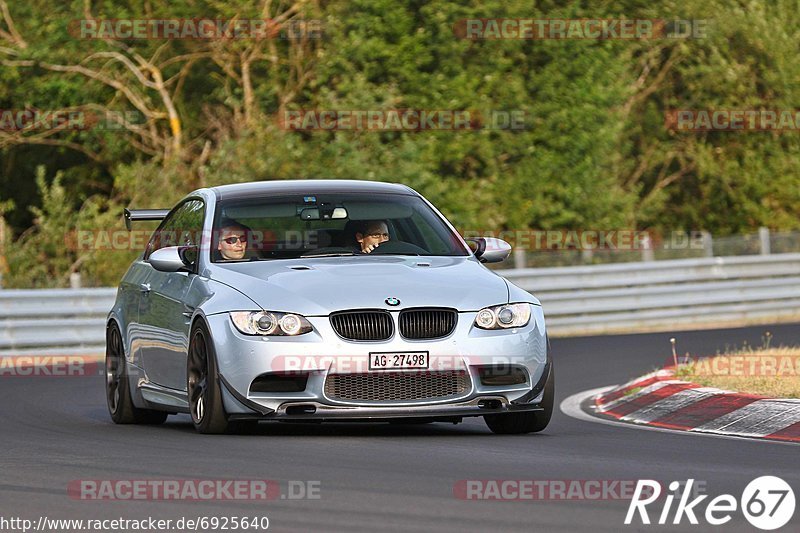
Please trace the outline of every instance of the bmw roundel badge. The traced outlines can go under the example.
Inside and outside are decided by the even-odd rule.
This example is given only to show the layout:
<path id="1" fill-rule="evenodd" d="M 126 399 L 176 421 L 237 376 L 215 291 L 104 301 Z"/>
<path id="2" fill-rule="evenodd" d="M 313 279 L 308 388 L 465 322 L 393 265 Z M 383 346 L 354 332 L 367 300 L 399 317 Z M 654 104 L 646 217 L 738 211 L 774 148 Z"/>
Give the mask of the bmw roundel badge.
<path id="1" fill-rule="evenodd" d="M 385 304 L 392 306 L 397 306 L 400 304 L 400 300 L 396 298 L 392 297 L 385 299 Z"/>

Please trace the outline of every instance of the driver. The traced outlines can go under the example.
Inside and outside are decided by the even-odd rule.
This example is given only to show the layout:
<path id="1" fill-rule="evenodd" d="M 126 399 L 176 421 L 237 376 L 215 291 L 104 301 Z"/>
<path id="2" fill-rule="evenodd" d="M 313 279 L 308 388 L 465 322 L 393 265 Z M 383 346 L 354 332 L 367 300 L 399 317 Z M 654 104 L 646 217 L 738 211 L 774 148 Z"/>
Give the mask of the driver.
<path id="1" fill-rule="evenodd" d="M 370 253 L 377 248 L 380 244 L 389 240 L 390 238 L 387 222 L 383 220 L 362 221 L 357 230 L 355 236 L 356 240 L 360 246 L 361 253 Z"/>
<path id="2" fill-rule="evenodd" d="M 217 260 L 242 260 L 245 256 L 247 245 L 247 237 L 251 231 L 247 226 L 233 220 L 226 220 L 221 223 L 217 248 L 218 255 Z"/>

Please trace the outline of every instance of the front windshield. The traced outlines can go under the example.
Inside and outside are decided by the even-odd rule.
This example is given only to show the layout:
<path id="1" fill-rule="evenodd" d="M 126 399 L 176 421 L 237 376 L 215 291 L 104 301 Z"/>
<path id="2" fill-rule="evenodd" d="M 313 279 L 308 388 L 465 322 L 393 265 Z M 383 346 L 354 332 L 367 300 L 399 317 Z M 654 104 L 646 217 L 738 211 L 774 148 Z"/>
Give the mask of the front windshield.
<path id="1" fill-rule="evenodd" d="M 335 194 L 301 194 L 289 196 L 220 200 L 215 211 L 211 257 L 212 262 L 231 262 L 312 257 L 363 255 L 469 256 L 460 239 L 422 199 L 412 195 L 339 193 Z"/>

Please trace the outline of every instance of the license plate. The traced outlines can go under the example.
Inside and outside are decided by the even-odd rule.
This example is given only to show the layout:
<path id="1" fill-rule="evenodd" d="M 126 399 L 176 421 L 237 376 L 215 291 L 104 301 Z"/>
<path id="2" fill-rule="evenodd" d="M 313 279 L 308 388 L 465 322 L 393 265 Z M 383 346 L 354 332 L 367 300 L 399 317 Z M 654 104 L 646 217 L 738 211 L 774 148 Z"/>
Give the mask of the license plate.
<path id="1" fill-rule="evenodd" d="M 404 352 L 400 353 L 392 352 L 388 353 L 374 352 L 369 353 L 369 370 L 409 369 L 429 369 L 429 352 Z"/>

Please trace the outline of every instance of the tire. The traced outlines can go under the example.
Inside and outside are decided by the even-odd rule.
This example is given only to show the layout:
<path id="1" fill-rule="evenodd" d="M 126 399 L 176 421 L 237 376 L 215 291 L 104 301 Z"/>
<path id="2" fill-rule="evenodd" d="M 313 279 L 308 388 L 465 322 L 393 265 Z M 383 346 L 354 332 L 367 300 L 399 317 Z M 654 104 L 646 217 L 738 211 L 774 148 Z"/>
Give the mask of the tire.
<path id="1" fill-rule="evenodd" d="M 231 432 L 240 428 L 239 424 L 229 422 L 223 404 L 215 352 L 210 334 L 203 322 L 197 322 L 191 331 L 190 341 L 187 360 L 187 392 L 191 417 L 195 428 L 201 434 L 221 434 Z"/>
<path id="2" fill-rule="evenodd" d="M 115 323 L 107 327 L 106 338 L 106 358 L 105 362 L 106 374 L 106 392 L 107 404 L 112 420 L 117 424 L 144 424 L 155 425 L 163 423 L 168 416 L 167 412 L 155 410 L 137 408 L 133 403 L 130 391 L 130 385 L 123 345 L 120 332 Z"/>
<path id="3" fill-rule="evenodd" d="M 545 410 L 528 412 L 495 414 L 491 415 L 484 415 L 484 420 L 491 431 L 496 434 L 523 434 L 542 431 L 547 427 L 550 421 L 553 412 L 555 386 L 554 367 L 551 367 L 550 373 L 545 386 L 543 398 L 540 406 Z"/>

